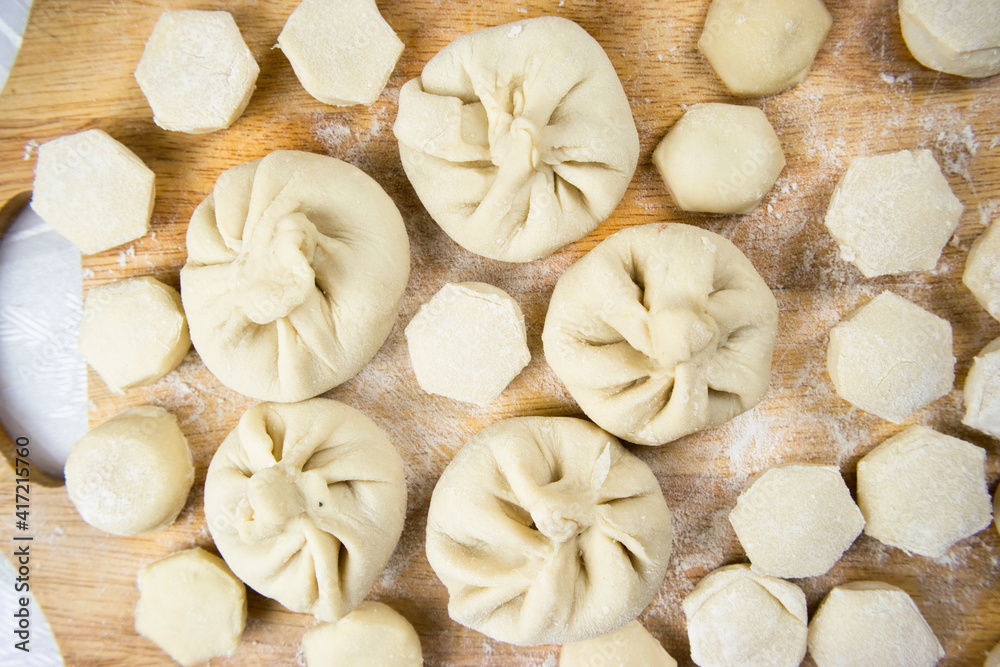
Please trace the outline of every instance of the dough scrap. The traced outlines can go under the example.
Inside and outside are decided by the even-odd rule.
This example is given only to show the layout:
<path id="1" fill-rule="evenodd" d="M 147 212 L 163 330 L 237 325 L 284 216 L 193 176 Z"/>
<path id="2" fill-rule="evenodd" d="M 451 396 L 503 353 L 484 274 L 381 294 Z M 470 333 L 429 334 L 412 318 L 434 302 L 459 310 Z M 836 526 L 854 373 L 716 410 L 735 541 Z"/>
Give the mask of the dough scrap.
<path id="1" fill-rule="evenodd" d="M 592 667 L 597 664 L 603 667 L 676 667 L 677 663 L 662 646 L 638 621 L 634 620 L 618 630 L 592 639 L 562 645 L 559 655 L 559 667 Z"/>
<path id="2" fill-rule="evenodd" d="M 902 34 L 911 53 L 924 67 L 956 75 L 975 78 L 992 76 L 1000 72 L 1000 4 L 994 0 L 899 0 L 899 14 Z"/>
<path id="3" fill-rule="evenodd" d="M 259 68 L 241 35 L 232 15 L 226 11 L 183 10 L 162 12 L 146 44 L 134 76 L 152 109 L 154 122 L 163 129 L 195 134 L 212 132 L 230 127 L 244 111 L 254 91 Z"/>
<path id="4" fill-rule="evenodd" d="M 124 410 L 90 431 L 73 445 L 64 470 L 67 491 L 70 499 L 83 519 L 90 525 L 110 533 L 127 536 L 163 529 L 172 524 L 185 505 L 194 479 L 194 470 L 191 453 L 174 415 L 159 407 L 141 406 Z"/>
<path id="5" fill-rule="evenodd" d="M 523 417 L 506 419 L 487 427 L 465 444 L 445 470 L 433 491 L 428 515 L 426 549 L 428 561 L 449 592 L 449 614 L 454 621 L 501 641 L 523 646 L 581 641 L 614 631 L 635 619 L 650 601 L 663 581 L 671 549 L 671 517 L 658 482 L 646 464 L 627 451 L 616 439 L 587 421 L 565 417 Z"/>
<path id="6" fill-rule="evenodd" d="M 173 659 L 186 667 L 220 656 L 231 655 L 239 645 L 247 618 L 247 603 L 245 586 L 219 557 L 199 547 L 172 554 L 143 567 L 138 574 L 139 599 L 135 611 L 135 628 L 139 634 L 152 640 Z"/>
<path id="7" fill-rule="evenodd" d="M 682 603 L 687 620 L 692 659 L 697 665 L 719 667 L 793 667 L 800 664 L 806 653 L 807 633 L 807 611 L 805 594 L 798 586 L 783 580 L 754 573 L 747 564 L 737 564 L 719 568 L 704 577 Z"/>
<path id="8" fill-rule="evenodd" d="M 996 438 L 1000 438 L 1000 339 L 996 339 L 979 352 L 974 359 L 966 379 L 963 390 L 965 413 L 962 424 L 975 428 Z"/>
<path id="9" fill-rule="evenodd" d="M 302 638 L 307 667 L 419 667 L 423 665 L 422 651 L 419 637 L 407 619 L 387 605 L 378 602 L 364 601 L 358 607 L 335 623 L 323 623 L 308 630 Z"/>
<path id="10" fill-rule="evenodd" d="M 366 597 L 387 562 L 401 535 L 406 509 L 406 487 L 401 458 L 380 428 L 356 409 L 329 399 L 313 399 L 293 404 L 261 403 L 249 409 L 218 449 L 208 469 L 205 485 L 205 511 L 208 527 L 223 558 L 238 577 L 261 594 L 273 598 L 292 611 L 311 613 L 322 621 L 335 621 L 350 612 Z"/>
<path id="11" fill-rule="evenodd" d="M 1000 320 L 1000 230 L 1000 224 L 994 224 L 987 228 L 972 245 L 968 254 L 962 280 L 982 307 L 987 310 L 994 319 Z"/>
<path id="12" fill-rule="evenodd" d="M 530 361 L 523 314 L 517 302 L 504 291 L 484 283 L 450 283 L 442 287 L 420 310 L 407 326 L 405 331 L 411 362 L 421 388 L 427 392 L 481 405 L 490 404 Z"/>
<path id="13" fill-rule="evenodd" d="M 778 314 L 774 296 L 747 258 L 731 242 L 716 234 L 683 224 L 651 224 L 627 228 L 609 237 L 578 261 L 559 278 L 549 305 L 542 336 L 546 359 L 589 418 L 616 436 L 637 444 L 659 445 L 726 421 L 756 406 L 767 393 Z"/>
<path id="14" fill-rule="evenodd" d="M 334 158 L 296 151 L 276 151 L 261 159 L 237 165 L 221 174 L 213 191 L 194 211 L 187 233 L 188 260 L 181 272 L 181 292 L 193 344 L 209 370 L 230 388 L 257 399 L 292 402 L 316 396 L 354 376 L 375 354 L 392 329 L 409 274 L 409 245 L 403 221 L 394 203 L 377 183 L 357 168 Z"/>
<path id="15" fill-rule="evenodd" d="M 613 66 L 604 50 L 582 27 L 566 19 L 545 16 L 480 30 L 459 37 L 429 61 L 418 78 L 407 82 L 400 91 L 398 114 L 393 128 L 406 174 L 430 215 L 455 242 L 476 254 L 509 262 L 525 262 L 541 258 L 590 232 L 609 216 L 620 201 L 634 173 L 639 153 L 638 136 L 627 98 Z"/>
<path id="16" fill-rule="evenodd" d="M 94 254 L 141 237 L 147 233 L 155 196 L 154 173 L 129 149 L 101 130 L 93 129 L 47 141 L 38 147 L 31 206 L 51 227 L 74 244 L 84 254 Z"/>

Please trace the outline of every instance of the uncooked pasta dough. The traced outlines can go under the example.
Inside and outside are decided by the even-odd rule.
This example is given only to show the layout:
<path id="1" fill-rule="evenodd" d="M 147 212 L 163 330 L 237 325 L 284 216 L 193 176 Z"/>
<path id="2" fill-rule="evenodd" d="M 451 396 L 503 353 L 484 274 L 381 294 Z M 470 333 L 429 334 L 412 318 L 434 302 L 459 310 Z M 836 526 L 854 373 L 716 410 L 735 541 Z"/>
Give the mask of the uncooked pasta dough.
<path id="1" fill-rule="evenodd" d="M 654 637 L 637 621 L 632 621 L 619 630 L 588 640 L 561 645 L 559 656 L 559 667 L 592 667 L 597 664 L 606 667 L 676 667 L 677 663 Z"/>
<path id="2" fill-rule="evenodd" d="M 973 243 L 968 254 L 962 278 L 963 282 L 973 294 L 981 306 L 985 309 L 996 319 L 1000 320 L 1000 224 L 991 224 Z"/>
<path id="3" fill-rule="evenodd" d="M 307 667 L 421 667 L 423 663 L 420 640 L 412 625 L 401 615 L 390 607 L 378 602 L 364 601 L 358 607 L 335 623 L 323 623 L 308 630 L 303 637 L 303 646 Z"/>
<path id="4" fill-rule="evenodd" d="M 1000 667 L 1000 643 L 999 643 L 991 649 L 987 657 L 984 667 Z"/>
<path id="5" fill-rule="evenodd" d="M 172 524 L 184 506 L 194 478 L 194 469 L 190 450 L 174 416 L 162 408 L 151 406 L 140 406 L 124 410 L 90 431 L 72 446 L 64 471 L 68 496 L 85 522 L 104 531 L 119 535 L 134 535 L 161 529 Z"/>
<path id="6" fill-rule="evenodd" d="M 222 172 L 212 193 L 194 210 L 187 233 L 188 260 L 181 272 L 181 292 L 193 344 L 209 370 L 230 388 L 257 399 L 290 402 L 316 396 L 354 376 L 379 348 L 392 328 L 409 273 L 409 244 L 401 216 L 391 199 L 376 182 L 355 167 L 334 158 L 296 151 L 278 151 Z"/>
<path id="7" fill-rule="evenodd" d="M 452 239 L 470 251 L 503 261 L 524 262 L 543 257 L 590 232 L 609 216 L 623 196 L 636 167 L 640 143 L 627 99 L 611 62 L 600 45 L 579 25 L 559 17 L 539 17 L 476 31 L 457 38 L 426 64 L 420 76 L 402 86 L 394 129 L 406 174 L 428 212 Z"/>
<path id="8" fill-rule="evenodd" d="M 737 247 L 717 234 L 682 224 L 651 224 L 624 229 L 603 241 L 561 276 L 552 295 L 542 337 L 547 360 L 586 414 L 601 427 L 632 443 L 658 445 L 728 420 L 758 404 L 767 392 L 777 321 L 777 304 L 767 285 Z"/>
<path id="9" fill-rule="evenodd" d="M 987 77 L 1000 73 L 1000 4 L 995 0 L 899 0 L 899 15 L 902 33 L 911 54 L 922 64 L 928 68 L 966 77 Z"/>
<path id="10" fill-rule="evenodd" d="M 563 417 L 525 417 L 505 419 L 486 428 L 465 444 L 440 477 L 431 499 L 427 524 L 426 553 L 430 565 L 448 589 L 450 618 L 495 639 L 521 646 L 582 641 L 617 630 L 634 619 L 645 608 L 662 583 L 671 549 L 670 515 L 657 479 L 647 465 L 630 453 L 613 437 L 585 420 Z"/>
<path id="11" fill-rule="evenodd" d="M 355 608 L 370 591 L 401 536 L 406 506 L 406 488 L 401 458 L 380 428 L 357 410 L 330 399 L 316 399 L 290 404 L 262 403 L 250 408 L 220 446 L 209 467 L 205 484 L 205 515 L 215 544 L 233 572 L 256 591 L 276 600 L 292 611 L 311 613 L 324 622 L 337 620 Z"/>
<path id="12" fill-rule="evenodd" d="M 962 424 L 975 428 L 996 438 L 1000 438 L 1000 339 L 995 339 L 976 355 L 965 381 L 963 392 L 965 407 L 965 413 Z"/>

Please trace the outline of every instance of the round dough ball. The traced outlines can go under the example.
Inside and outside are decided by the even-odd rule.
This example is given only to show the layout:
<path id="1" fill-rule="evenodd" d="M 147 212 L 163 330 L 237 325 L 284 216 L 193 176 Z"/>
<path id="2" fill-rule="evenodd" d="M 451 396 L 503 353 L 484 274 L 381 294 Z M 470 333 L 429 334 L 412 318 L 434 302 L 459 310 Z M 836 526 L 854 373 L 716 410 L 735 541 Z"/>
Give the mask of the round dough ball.
<path id="1" fill-rule="evenodd" d="M 797 463 L 773 467 L 759 475 L 737 499 L 736 507 L 730 512 L 729 519 L 756 573 L 783 578 L 801 578 L 821 575 L 829 571 L 862 532 L 865 522 L 837 467 Z"/>
<path id="2" fill-rule="evenodd" d="M 953 387 L 955 358 L 952 353 L 952 330 L 949 322 L 890 292 L 886 291 L 841 320 L 830 332 L 827 354 L 827 369 L 838 395 L 855 406 L 898 424 L 904 421 L 916 411 L 948 393 Z"/>
<path id="3" fill-rule="evenodd" d="M 406 509 L 406 486 L 400 456 L 380 428 L 356 409 L 326 398 L 291 404 L 261 403 L 249 409 L 218 449 L 208 469 L 205 485 L 205 512 L 208 526 L 220 553 L 238 577 L 261 594 L 273 598 L 292 611 L 312 613 L 322 621 L 335 621 L 351 611 L 366 597 L 385 566 L 401 535 Z"/>
<path id="4" fill-rule="evenodd" d="M 587 421 L 566 417 L 520 417 L 497 422 L 470 439 L 447 467 L 433 491 L 428 514 L 426 548 L 429 563 L 449 591 L 449 614 L 454 621 L 501 641 L 523 646 L 581 641 L 611 632 L 634 620 L 650 601 L 663 581 L 671 549 L 670 515 L 657 479 L 645 463 L 625 450 L 617 440 Z"/>
<path id="5" fill-rule="evenodd" d="M 228 128 L 237 120 L 247 106 L 254 90 L 259 68 L 243 39 L 231 14 L 226 11 L 183 10 L 162 12 L 146 44 L 134 76 L 152 109 L 154 122 L 163 129 L 198 134 Z"/>
<path id="6" fill-rule="evenodd" d="M 592 667 L 597 664 L 603 667 L 676 667 L 677 663 L 666 651 L 663 646 L 635 619 L 619 630 L 584 641 L 565 644 L 561 647 L 559 655 L 559 667 Z"/>
<path id="7" fill-rule="evenodd" d="M 963 393 L 966 411 L 962 424 L 975 428 L 996 438 L 1000 438 L 1000 339 L 996 339 L 979 352 L 974 359 L 964 385 Z"/>
<path id="8" fill-rule="evenodd" d="M 80 326 L 78 346 L 83 357 L 99 374 L 111 390 L 120 392 L 128 388 L 150 384 L 160 379 L 180 364 L 190 347 L 190 339 L 179 292 L 150 276 L 119 281 L 95 287 L 88 293 Z"/>
<path id="9" fill-rule="evenodd" d="M 247 603 L 245 586 L 219 557 L 200 548 L 194 548 L 173 554 L 142 567 L 138 576 L 139 599 L 135 611 L 135 628 L 139 634 L 152 640 L 173 659 L 186 667 L 220 656 L 232 654 L 238 646 L 246 623 Z"/>
<path id="10" fill-rule="evenodd" d="M 902 33 L 908 48 L 915 59 L 928 68 L 960 76 L 976 78 L 992 76 L 1000 72 L 1000 4 L 993 0 L 899 0 L 899 14 Z"/>
<path id="11" fill-rule="evenodd" d="M 323 623 L 308 630 L 302 638 L 307 667 L 419 667 L 423 665 L 422 651 L 419 636 L 407 619 L 388 606 L 378 602 L 364 601 L 358 607 L 335 623 Z"/>
<path id="12" fill-rule="evenodd" d="M 805 594 L 795 585 L 780 579 L 756 574 L 745 563 L 721 567 L 705 576 L 681 604 L 687 618 L 692 660 L 701 667 L 793 667 L 800 664 L 806 653 L 807 635 L 807 610 Z"/>
<path id="13" fill-rule="evenodd" d="M 609 216 L 623 196 L 635 170 L 639 151 L 638 136 L 627 98 L 611 62 L 600 45 L 580 26 L 564 18 L 545 16 L 480 30 L 459 37 L 428 62 L 419 78 L 407 82 L 400 91 L 398 114 L 393 128 L 406 174 L 428 212 L 452 239 L 465 248 L 486 257 L 511 262 L 526 262 L 543 257 L 590 232 Z"/>
<path id="14" fill-rule="evenodd" d="M 987 527 L 992 520 L 990 499 L 986 481 L 986 453 L 984 449 L 926 427 L 914 425 L 882 443 L 862 458 L 857 467 L 859 506 L 866 519 L 865 533 L 886 544 L 898 547 L 908 552 L 934 558 L 942 557 L 951 546 Z"/>
<path id="15" fill-rule="evenodd" d="M 953 235 L 964 208 L 952 191 L 931 151 L 925 149 L 912 152 L 908 150 L 877 156 L 855 158 L 837 184 L 823 222 L 839 246 L 841 258 L 854 264 L 866 278 L 934 269 L 944 246 Z"/>
<path id="16" fill-rule="evenodd" d="M 931 667 L 944 657 L 945 652 L 914 602 L 906 592 L 889 584 L 873 581 L 858 581 L 837 586 L 825 597 L 809 625 L 808 651 L 819 667 L 831 667 L 845 665 L 905 665 L 909 667 Z"/>
<path id="17" fill-rule="evenodd" d="M 987 228 L 972 245 L 968 254 L 962 280 L 982 307 L 987 310 L 994 319 L 1000 320 L 1000 230 L 1000 223 Z"/>
<path id="18" fill-rule="evenodd" d="M 698 43 L 699 48 L 730 92 L 744 96 L 771 95 L 795 86 L 805 78 L 832 24 L 832 19 L 821 0 L 713 0 L 709 8 L 703 32 Z"/>
<path id="19" fill-rule="evenodd" d="M 221 173 L 213 192 L 194 210 L 187 233 L 188 260 L 181 272 L 181 291 L 192 342 L 208 369 L 230 388 L 257 399 L 292 402 L 316 396 L 354 376 L 375 354 L 392 329 L 409 274 L 409 245 L 402 219 L 392 200 L 377 183 L 357 168 L 334 158 L 296 151 L 276 151 L 261 159 L 239 165 Z"/>
<path id="20" fill-rule="evenodd" d="M 73 445 L 64 470 L 67 491 L 70 499 L 83 519 L 90 525 L 110 533 L 128 536 L 162 529 L 172 524 L 186 503 L 194 477 L 192 457 L 186 440 L 177 423 L 176 417 L 162 408 L 150 406 L 128 408 L 91 430 Z"/>
<path id="21" fill-rule="evenodd" d="M 559 278 L 551 300 L 542 335 L 545 357 L 586 414 L 601 427 L 632 443 L 658 445 L 724 422 L 757 405 L 767 392 L 778 316 L 775 298 L 747 258 L 729 241 L 716 234 L 683 224 L 650 224 L 623 229 L 598 245 Z"/>

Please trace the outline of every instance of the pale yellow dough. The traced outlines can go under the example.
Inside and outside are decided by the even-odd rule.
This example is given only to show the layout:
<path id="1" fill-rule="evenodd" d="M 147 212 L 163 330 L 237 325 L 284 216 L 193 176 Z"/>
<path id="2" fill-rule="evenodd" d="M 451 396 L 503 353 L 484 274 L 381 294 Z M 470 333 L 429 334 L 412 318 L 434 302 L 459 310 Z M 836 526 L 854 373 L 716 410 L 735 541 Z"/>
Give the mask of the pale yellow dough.
<path id="1" fill-rule="evenodd" d="M 335 623 L 323 623 L 308 630 L 302 638 L 307 667 L 420 667 L 423 663 L 420 639 L 413 627 L 404 617 L 387 605 L 378 602 L 364 601 L 358 607 Z"/>
<path id="2" fill-rule="evenodd" d="M 960 76 L 976 78 L 992 76 L 1000 72 L 1000 0 L 899 0 L 899 15 L 902 33 L 910 52 L 921 64 L 929 68 Z"/>
<path id="3" fill-rule="evenodd" d="M 677 663 L 654 637 L 637 621 L 633 621 L 618 630 L 589 640 L 561 645 L 559 656 L 559 667 L 592 667 L 598 664 L 604 667 L 676 667 Z"/>
<path id="4" fill-rule="evenodd" d="M 984 664 L 984 667 L 1000 667 L 1000 643 L 999 643 L 991 649 Z"/>
<path id="5" fill-rule="evenodd" d="M 968 254 L 962 280 L 982 307 L 987 310 L 994 319 L 1000 320 L 1000 224 L 992 224 L 975 240 Z"/>
<path id="6" fill-rule="evenodd" d="M 965 381 L 963 392 L 965 412 L 962 424 L 975 428 L 996 438 L 1000 438 L 1000 338 L 990 343 L 976 355 Z"/>

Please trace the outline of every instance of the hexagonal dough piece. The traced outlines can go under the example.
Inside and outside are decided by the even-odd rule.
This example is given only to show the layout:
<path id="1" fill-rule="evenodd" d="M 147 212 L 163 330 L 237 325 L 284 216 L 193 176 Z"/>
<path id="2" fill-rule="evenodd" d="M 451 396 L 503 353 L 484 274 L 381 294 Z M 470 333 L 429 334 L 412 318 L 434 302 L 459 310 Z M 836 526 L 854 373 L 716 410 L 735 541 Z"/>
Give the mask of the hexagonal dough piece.
<path id="1" fill-rule="evenodd" d="M 873 581 L 857 581 L 834 587 L 824 599 L 809 625 L 808 648 L 818 667 L 830 667 L 844 665 L 906 665 L 910 667 L 932 667 L 946 654 L 914 602 L 906 592 L 889 584 Z"/>
<path id="2" fill-rule="evenodd" d="M 866 278 L 933 269 L 937 263 L 943 248 L 954 232 L 964 208 L 953 192 L 930 151 L 925 149 L 911 152 L 907 150 L 877 156 L 855 158 L 836 186 L 825 217 L 825 225 L 839 246 L 841 258 L 854 264 Z"/>
<path id="3" fill-rule="evenodd" d="M 758 108 L 727 104 L 708 103 L 692 105 L 672 128 L 654 151 L 653 160 L 676 204 L 683 210 L 716 213 L 749 213 L 756 207 L 771 188 L 786 163 L 778 138 L 763 112 Z"/>
<path id="4" fill-rule="evenodd" d="M 797 578 L 823 575 L 835 564 L 863 530 L 865 522 L 861 512 L 855 504 L 837 467 L 797 463 L 773 467 L 757 477 L 739 497 L 729 519 L 750 561 L 754 572 L 775 577 Z"/>
<path id="5" fill-rule="evenodd" d="M 990 343 L 976 355 L 965 381 L 963 392 L 965 407 L 965 413 L 962 424 L 975 428 L 996 438 L 1000 438 L 1000 338 Z"/>
<path id="6" fill-rule="evenodd" d="M 162 12 L 148 40 L 134 75 L 152 110 L 154 122 L 163 129 L 191 133 L 206 133 L 226 128 L 233 124 L 245 109 L 254 90 L 259 68 L 243 39 L 231 14 L 226 11 L 183 10 Z"/>
<path id="7" fill-rule="evenodd" d="M 990 498 L 986 484 L 986 452 L 982 448 L 923 426 L 914 425 L 884 442 L 867 454 L 857 465 L 858 502 L 866 521 L 865 533 L 886 544 L 898 547 L 908 552 L 934 558 L 942 557 L 952 545 L 987 527 L 992 519 Z"/>
<path id="8" fill-rule="evenodd" d="M 288 18 L 278 38 L 278 45 L 288 58 L 297 77 L 308 93 L 321 102 L 333 105 L 371 104 L 377 99 L 393 71 L 404 46 L 392 29 L 382 17 L 374 0 L 303 0 Z"/>
<path id="9" fill-rule="evenodd" d="M 559 667 L 593 667 L 596 663 L 606 667 L 676 667 L 677 663 L 666 651 L 660 643 L 637 621 L 633 621 L 618 630 L 589 640 L 561 645 L 559 656 Z"/>
<path id="10" fill-rule="evenodd" d="M 987 228 L 972 245 L 968 254 L 962 280 L 983 308 L 987 310 L 994 319 L 1000 320 L 1000 230 L 1000 225 L 994 224 Z"/>
<path id="11" fill-rule="evenodd" d="M 896 423 L 901 423 L 916 411 L 948 393 L 953 386 L 955 358 L 952 353 L 952 330 L 949 322 L 890 292 L 886 291 L 842 319 L 830 332 L 827 354 L 827 368 L 838 395 L 857 407 Z"/>
<path id="12" fill-rule="evenodd" d="M 406 174 L 428 212 L 452 239 L 472 252 L 503 261 L 524 262 L 543 257 L 590 232 L 609 216 L 625 193 L 638 161 L 639 141 L 628 101 L 614 68 L 600 44 L 575 22 L 549 15 L 472 32 L 456 39 L 427 63 L 419 78 L 407 82 L 400 91 L 398 114 L 393 128 Z"/>
<path id="13" fill-rule="evenodd" d="M 405 329 L 410 358 L 419 384 L 424 391 L 468 402 L 486 405 L 493 401 L 530 360 L 523 314 L 517 302 L 504 291 L 484 283 L 448 283 L 424 304 Z"/>
<path id="14" fill-rule="evenodd" d="M 350 613 L 335 623 L 323 623 L 308 630 L 302 638 L 307 667 L 337 667 L 349 665 L 353 667 L 420 667 L 423 663 L 422 652 L 419 636 L 407 619 L 387 605 L 378 602 L 364 601 Z"/>
<path id="15" fill-rule="evenodd" d="M 291 402 L 316 396 L 354 376 L 382 345 L 394 324 L 409 273 L 409 243 L 403 221 L 393 201 L 376 182 L 360 170 L 335 158 L 297 151 L 277 151 L 257 160 L 241 164 L 221 173 L 213 191 L 194 211 L 187 232 L 188 259 L 180 275 L 183 305 L 188 318 L 191 340 L 208 369 L 230 388 L 258 399 Z"/>
<path id="16" fill-rule="evenodd" d="M 990 0 L 899 0 L 899 15 L 903 37 L 912 55 L 922 64 L 928 68 L 956 75 L 975 78 L 992 76 L 1000 72 L 1000 3 Z"/>
<path id="17" fill-rule="evenodd" d="M 292 404 L 262 403 L 247 410 L 213 456 L 205 482 L 205 515 L 213 540 L 233 572 L 262 595 L 271 597 L 292 611 L 312 613 L 322 621 L 335 621 L 354 609 L 370 591 L 400 538 L 406 510 L 406 487 L 401 458 L 381 429 L 359 411 L 330 399 L 313 399 Z"/>
<path id="18" fill-rule="evenodd" d="M 746 96 L 771 95 L 795 86 L 805 78 L 833 21 L 821 0 L 712 0 L 698 46 L 727 88 L 734 94 Z"/>
<path id="19" fill-rule="evenodd" d="M 726 421 L 755 406 L 767 393 L 777 321 L 777 306 L 772 293 L 746 257 L 731 242 L 716 234 L 683 224 L 650 224 L 623 229 L 598 245 L 561 276 L 551 298 L 542 337 L 546 359 L 590 419 L 617 436 L 638 444 L 658 445 Z"/>
<path id="20" fill-rule="evenodd" d="M 807 610 L 805 594 L 796 585 L 780 579 L 756 574 L 745 563 L 719 568 L 704 577 L 682 603 L 687 620 L 692 659 L 697 665 L 719 667 L 792 667 L 800 664 L 806 653 L 807 633 Z"/>
<path id="21" fill-rule="evenodd" d="M 433 491 L 427 521 L 426 553 L 429 563 L 449 591 L 449 614 L 453 620 L 495 639 L 521 646 L 582 641 L 613 631 L 635 619 L 653 597 L 663 580 L 671 550 L 670 514 L 655 476 L 646 464 L 626 450 L 615 438 L 585 420 L 562 417 L 521 417 L 496 422 L 469 440 L 446 468 Z"/>
<path id="22" fill-rule="evenodd" d="M 200 548 L 194 548 L 173 554 L 142 567 L 138 576 L 139 599 L 135 611 L 135 627 L 139 634 L 152 640 L 175 660 L 186 667 L 220 656 L 232 654 L 240 643 L 247 616 L 246 588 L 220 558 Z"/>
<path id="23" fill-rule="evenodd" d="M 91 430 L 73 445 L 64 470 L 67 493 L 83 519 L 92 526 L 116 535 L 134 535 L 161 529 L 171 525 L 185 505 L 195 475 L 191 453 L 174 415 L 159 407 L 141 406 L 124 410 Z"/>
<path id="24" fill-rule="evenodd" d="M 47 223 L 86 254 L 97 253 L 138 238 L 146 234 L 154 203 L 154 174 L 133 152 L 101 130 L 93 129 L 47 141 L 39 146 L 33 184 L 31 206 Z"/>
<path id="25" fill-rule="evenodd" d="M 154 383 L 175 368 L 183 359 L 190 347 L 190 340 L 179 292 L 150 276 L 113 282 L 93 288 L 87 295 L 80 327 L 78 345 L 82 355 L 113 391 Z"/>

